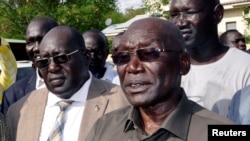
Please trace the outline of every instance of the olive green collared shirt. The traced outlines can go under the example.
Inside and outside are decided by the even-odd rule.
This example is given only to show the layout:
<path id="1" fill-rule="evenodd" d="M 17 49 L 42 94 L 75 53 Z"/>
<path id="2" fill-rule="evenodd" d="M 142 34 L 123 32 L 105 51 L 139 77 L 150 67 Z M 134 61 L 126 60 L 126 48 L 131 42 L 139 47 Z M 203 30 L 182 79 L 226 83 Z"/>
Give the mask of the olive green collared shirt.
<path id="1" fill-rule="evenodd" d="M 203 108 L 197 104 L 187 99 L 185 94 L 183 91 L 182 97 L 176 108 L 165 120 L 159 129 L 149 136 L 145 135 L 141 127 L 142 127 L 140 114 L 138 109 L 132 106 L 126 107 L 122 109 L 113 112 L 99 119 L 95 124 L 89 134 L 86 141 L 208 141 L 208 125 L 211 124 L 234 124 L 233 122 L 213 112 L 207 110 Z"/>

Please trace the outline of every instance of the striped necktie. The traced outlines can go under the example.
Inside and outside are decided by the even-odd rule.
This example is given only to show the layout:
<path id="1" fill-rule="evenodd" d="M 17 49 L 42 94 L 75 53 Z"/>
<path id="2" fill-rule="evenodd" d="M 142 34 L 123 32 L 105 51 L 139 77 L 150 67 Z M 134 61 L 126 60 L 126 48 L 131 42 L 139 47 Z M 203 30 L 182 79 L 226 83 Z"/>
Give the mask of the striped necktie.
<path id="1" fill-rule="evenodd" d="M 61 101 L 59 102 L 58 103 L 58 104 L 60 108 L 60 113 L 58 115 L 54 126 L 47 141 L 62 141 L 63 130 L 64 128 L 65 121 L 65 117 L 64 115 L 67 108 L 71 105 L 73 101 Z"/>

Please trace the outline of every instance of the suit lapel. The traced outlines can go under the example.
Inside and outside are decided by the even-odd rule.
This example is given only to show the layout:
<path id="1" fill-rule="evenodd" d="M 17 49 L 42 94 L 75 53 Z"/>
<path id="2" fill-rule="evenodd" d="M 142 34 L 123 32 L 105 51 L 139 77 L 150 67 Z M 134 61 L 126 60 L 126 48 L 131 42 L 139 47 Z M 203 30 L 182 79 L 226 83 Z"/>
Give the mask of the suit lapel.
<path id="1" fill-rule="evenodd" d="M 95 121 L 100 117 L 105 114 L 105 112 L 109 102 L 109 100 L 105 98 L 106 97 L 101 95 L 108 90 L 99 82 L 101 81 L 96 81 L 96 78 L 93 78 L 91 83 L 85 106 L 83 115 L 82 120 L 83 123 L 84 121 L 84 124 L 81 124 L 78 140 L 80 141 L 84 139 L 93 125 L 91 124 Z"/>
<path id="2" fill-rule="evenodd" d="M 34 140 L 39 140 L 40 133 L 41 129 L 42 122 L 46 104 L 47 100 L 48 92 L 49 91 L 45 88 L 42 89 L 31 93 L 28 98 L 27 101 L 21 111 L 21 116 L 18 127 L 22 129 L 19 129 L 17 135 L 20 140 Z"/>

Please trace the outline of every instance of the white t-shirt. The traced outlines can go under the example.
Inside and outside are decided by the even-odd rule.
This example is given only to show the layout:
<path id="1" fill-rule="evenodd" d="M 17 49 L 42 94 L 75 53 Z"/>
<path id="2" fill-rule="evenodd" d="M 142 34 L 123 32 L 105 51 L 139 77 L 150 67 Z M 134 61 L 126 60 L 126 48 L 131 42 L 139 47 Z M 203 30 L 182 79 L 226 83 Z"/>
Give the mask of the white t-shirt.
<path id="1" fill-rule="evenodd" d="M 181 85 L 184 89 L 189 99 L 193 100 L 202 106 L 217 113 L 226 117 L 227 115 L 230 102 L 234 94 L 239 90 L 250 84 L 250 54 L 244 52 L 236 48 L 230 48 L 226 54 L 219 60 L 213 63 L 204 65 L 192 65 L 188 74 L 182 77 L 182 81 Z"/>

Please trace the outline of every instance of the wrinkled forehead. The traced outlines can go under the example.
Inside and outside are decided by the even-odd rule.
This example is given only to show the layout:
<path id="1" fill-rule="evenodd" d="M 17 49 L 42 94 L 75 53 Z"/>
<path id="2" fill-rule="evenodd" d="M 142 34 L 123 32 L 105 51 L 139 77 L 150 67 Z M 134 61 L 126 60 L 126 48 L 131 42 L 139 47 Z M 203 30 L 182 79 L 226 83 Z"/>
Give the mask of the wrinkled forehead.
<path id="1" fill-rule="evenodd" d="M 123 50 L 131 50 L 146 47 L 156 47 L 161 48 L 170 49 L 178 51 L 182 51 L 184 47 L 184 42 L 182 39 L 181 33 L 178 37 L 175 33 L 167 33 L 167 31 L 161 31 L 153 29 L 134 29 L 136 30 L 131 30 L 125 33 L 122 38 L 121 37 L 120 44 L 118 50 L 120 49 Z"/>
<path id="2" fill-rule="evenodd" d="M 75 42 L 70 42 L 72 41 L 67 38 L 58 38 L 54 36 L 55 37 L 45 38 L 44 38 L 39 46 L 39 50 L 41 54 L 46 53 L 63 53 L 78 49 L 78 47 L 73 43 Z"/>
<path id="3" fill-rule="evenodd" d="M 56 40 L 52 38 L 51 39 L 47 38 L 48 39 L 43 40 L 39 46 L 39 49 L 40 53 L 47 52 L 57 51 L 61 50 L 65 50 L 68 45 L 64 42 L 66 41 L 60 40 Z"/>
<path id="4" fill-rule="evenodd" d="M 211 2 L 215 0 L 207 0 L 209 1 L 205 0 L 172 0 L 170 3 L 170 11 L 171 11 L 175 10 L 174 11 L 178 9 L 182 11 L 184 11 L 190 9 L 198 9 L 209 8 L 213 7 L 212 3 L 214 2 Z"/>
<path id="5" fill-rule="evenodd" d="M 149 30 L 143 29 L 137 29 L 133 30 L 127 31 L 121 39 L 120 41 L 120 45 L 121 47 L 124 46 L 131 48 L 137 48 L 145 46 L 151 43 L 160 43 L 162 44 L 164 42 L 163 35 L 160 34 L 162 33 L 155 31 L 157 30 L 153 30 L 147 29 Z"/>

